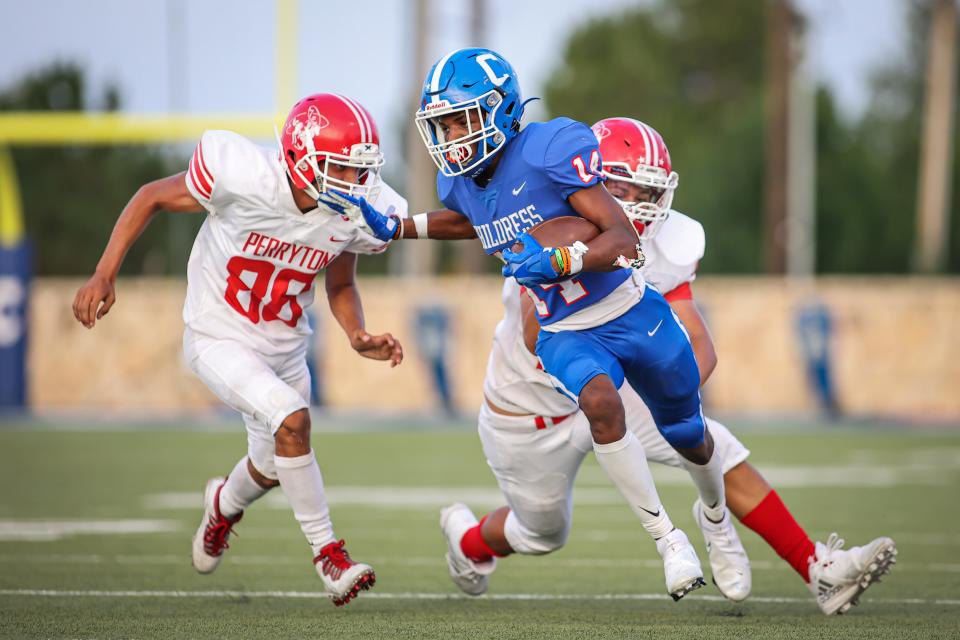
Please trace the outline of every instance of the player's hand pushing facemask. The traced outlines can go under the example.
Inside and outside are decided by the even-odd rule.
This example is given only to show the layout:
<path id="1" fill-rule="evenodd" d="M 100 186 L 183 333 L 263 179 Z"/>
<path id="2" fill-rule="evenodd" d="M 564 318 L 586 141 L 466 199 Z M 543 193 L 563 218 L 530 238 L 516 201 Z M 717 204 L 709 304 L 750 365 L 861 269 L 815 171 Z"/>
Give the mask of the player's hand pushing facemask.
<path id="1" fill-rule="evenodd" d="M 317 202 L 345 218 L 353 221 L 364 230 L 383 242 L 388 242 L 397 237 L 401 222 L 398 216 L 381 214 L 362 197 L 357 198 L 329 190 L 319 195 Z"/>

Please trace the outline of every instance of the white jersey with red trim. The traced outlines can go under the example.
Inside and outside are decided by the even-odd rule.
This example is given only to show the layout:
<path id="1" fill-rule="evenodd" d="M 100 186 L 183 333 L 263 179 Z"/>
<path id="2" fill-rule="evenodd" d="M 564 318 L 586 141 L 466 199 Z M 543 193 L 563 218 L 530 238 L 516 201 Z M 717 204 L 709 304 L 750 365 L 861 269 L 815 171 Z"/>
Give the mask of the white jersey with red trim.
<path id="1" fill-rule="evenodd" d="M 646 261 L 634 278 L 641 284 L 645 281 L 655 287 L 665 296 L 682 285 L 691 283 L 695 280 L 697 267 L 704 254 L 705 248 L 705 233 L 701 224 L 688 216 L 675 210 L 671 210 L 668 217 L 664 220 L 653 239 L 643 241 L 642 248 Z"/>
<path id="2" fill-rule="evenodd" d="M 506 278 L 502 291 L 502 300 L 506 313 L 496 327 L 484 382 L 484 395 L 496 406 L 512 413 L 556 417 L 567 415 L 577 410 L 577 403 L 556 390 L 549 375 L 539 367 L 539 359 L 528 351 L 523 341 L 521 299 L 526 294 L 514 278 Z"/>
<path id="3" fill-rule="evenodd" d="M 497 406 L 513 413 L 549 416 L 562 416 L 577 410 L 577 404 L 556 389 L 551 377 L 539 367 L 539 359 L 527 350 L 523 340 L 522 319 L 520 303 L 521 288 L 513 278 L 506 278 L 501 292 L 506 314 L 496 327 L 492 350 L 488 360 L 484 389 L 485 396 Z M 637 283 L 642 287 L 644 279 L 665 294 L 695 280 L 697 264 L 704 254 L 706 236 L 700 223 L 677 211 L 672 211 L 652 241 L 645 241 L 642 248 L 646 257 L 644 267 L 637 272 Z"/>
<path id="4" fill-rule="evenodd" d="M 230 131 L 208 131 L 204 133 L 185 174 L 187 189 L 209 212 L 197 236 L 188 262 L 188 289 L 182 316 L 188 328 L 214 338 L 236 340 L 266 355 L 290 353 L 305 346 L 305 337 L 313 333 L 304 311 L 314 300 L 314 277 L 342 253 L 379 253 L 388 245 L 367 234 L 354 223 L 322 207 L 304 213 L 296 206 L 284 167 L 276 150 L 266 149 Z M 406 201 L 385 184 L 374 204 L 382 211 L 406 216 Z"/>

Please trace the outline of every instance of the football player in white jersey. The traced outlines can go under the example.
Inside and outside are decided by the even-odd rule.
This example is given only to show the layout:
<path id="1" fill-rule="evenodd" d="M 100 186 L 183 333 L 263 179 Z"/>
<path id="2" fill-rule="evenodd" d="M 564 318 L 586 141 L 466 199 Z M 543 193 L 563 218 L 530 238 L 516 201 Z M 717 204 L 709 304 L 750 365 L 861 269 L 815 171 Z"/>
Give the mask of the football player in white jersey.
<path id="1" fill-rule="evenodd" d="M 484 402 L 479 415 L 479 431 L 485 454 L 508 504 L 486 515 L 477 527 L 466 532 L 473 539 L 449 545 L 448 562 L 453 580 L 465 593 L 483 594 L 496 561 L 474 562 L 463 549 L 485 544 L 492 558 L 513 553 L 546 554 L 563 546 L 571 527 L 571 489 L 579 464 L 590 449 L 589 426 L 574 402 L 557 392 L 533 352 L 537 329 L 530 302 L 513 280 L 507 280 L 502 292 L 506 315 L 497 326 L 484 384 Z M 689 332 L 704 381 L 718 363 L 712 339 L 694 301 L 691 286 L 706 245 L 702 225 L 669 207 L 679 178 L 671 168 L 668 151 L 659 134 L 645 124 L 624 117 L 600 121 L 592 128 L 599 139 L 607 188 L 618 199 L 635 224 L 646 259 L 639 275 L 661 290 Z M 848 610 L 870 584 L 889 570 L 897 552 L 891 539 L 881 537 L 864 546 L 845 550 L 834 533 L 826 544 L 812 542 L 759 472 L 746 461 L 749 452 L 721 423 L 706 419 L 722 459 L 728 508 L 742 523 L 762 536 L 808 583 L 822 611 L 828 615 Z M 739 541 L 704 517 L 698 500 L 694 505 L 694 516 L 703 533 L 716 586 L 729 600 L 740 601 L 750 595 L 751 569 Z M 637 394 L 626 386 L 621 390 L 628 427 L 636 434 L 650 460 L 680 468 L 681 458 L 658 432 L 649 411 Z M 459 503 L 444 510 L 441 522 L 468 508 Z"/>
<path id="2" fill-rule="evenodd" d="M 310 380 L 306 359 L 307 340 L 312 332 L 304 310 L 314 301 L 314 277 L 326 268 L 324 283 L 329 307 L 358 355 L 398 365 L 403 359 L 402 345 L 389 334 L 368 334 L 354 277 L 357 254 L 382 252 L 388 245 L 365 233 L 356 222 L 330 209 L 330 191 L 363 196 L 399 217 L 406 215 L 406 202 L 379 179 L 383 161 L 376 124 L 365 108 L 346 96 L 315 93 L 294 105 L 279 136 L 280 150 L 266 149 L 230 131 L 206 131 L 202 137 L 186 171 L 142 186 L 121 213 L 95 273 L 77 293 L 72 307 L 76 318 L 89 329 L 109 312 L 115 301 L 115 279 L 126 252 L 158 211 L 207 213 L 189 258 L 187 295 L 184 310 L 184 356 L 191 369 L 229 406 L 241 413 L 247 430 L 248 452 L 225 477 L 212 478 L 205 486 L 203 517 L 193 541 L 193 565 L 200 574 L 214 572 L 246 507 L 275 487 L 280 485 L 312 550 L 315 567 L 331 600 L 339 607 L 373 585 L 376 577 L 370 565 L 354 562 L 332 529 L 321 473 L 311 447 L 309 405 Z"/>

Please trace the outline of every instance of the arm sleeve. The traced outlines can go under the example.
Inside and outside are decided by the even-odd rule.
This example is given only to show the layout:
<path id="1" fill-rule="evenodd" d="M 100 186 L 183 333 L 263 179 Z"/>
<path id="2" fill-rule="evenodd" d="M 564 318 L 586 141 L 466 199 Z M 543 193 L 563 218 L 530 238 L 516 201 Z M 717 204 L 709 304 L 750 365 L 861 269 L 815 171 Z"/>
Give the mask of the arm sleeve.
<path id="1" fill-rule="evenodd" d="M 547 175 L 565 200 L 577 191 L 596 185 L 604 180 L 601 170 L 602 162 L 596 137 L 584 123 L 574 122 L 559 129 L 547 146 L 544 157 L 544 168 Z"/>

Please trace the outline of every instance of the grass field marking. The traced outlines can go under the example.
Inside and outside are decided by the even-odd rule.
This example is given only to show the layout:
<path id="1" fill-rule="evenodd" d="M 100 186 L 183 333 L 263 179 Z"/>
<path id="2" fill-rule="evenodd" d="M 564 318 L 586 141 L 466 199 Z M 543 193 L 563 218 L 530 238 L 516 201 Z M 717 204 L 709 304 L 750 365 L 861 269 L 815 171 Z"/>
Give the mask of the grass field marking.
<path id="1" fill-rule="evenodd" d="M 762 470 L 770 483 L 780 488 L 815 488 L 819 487 L 880 488 L 906 485 L 943 485 L 953 482 L 953 475 L 940 468 L 909 465 L 905 466 L 887 465 L 868 466 L 854 465 L 827 467 L 782 467 Z M 396 509 L 439 507 L 455 502 L 463 502 L 474 505 L 497 506 L 504 501 L 497 487 L 405 486 L 357 486 L 341 485 L 325 487 L 328 502 L 332 505 L 357 505 Z M 605 505 L 622 504 L 623 500 L 618 491 L 607 482 L 586 484 L 580 480 L 574 489 L 574 502 L 579 505 Z M 149 509 L 198 509 L 202 502 L 202 493 L 190 491 L 149 494 L 143 497 L 143 505 Z M 657 486 L 692 486 L 688 475 L 683 471 L 667 468 L 657 474 Z M 260 501 L 271 508 L 288 509 L 289 504 L 281 492 L 273 492 Z"/>
<path id="2" fill-rule="evenodd" d="M 27 564 L 31 563 L 82 564 L 100 564 L 113 563 L 127 565 L 185 565 L 189 559 L 187 554 L 129 555 L 67 554 L 22 554 L 0 554 L 0 563 Z M 568 568 L 590 567 L 659 569 L 663 566 L 661 560 L 629 558 L 618 559 L 602 558 L 565 558 L 557 557 L 546 561 L 552 566 Z M 442 566 L 442 555 L 432 556 L 411 556 L 399 557 L 377 556 L 364 556 L 364 560 L 374 565 L 386 565 L 416 567 Z M 237 555 L 230 558 L 230 563 L 247 566 L 271 566 L 275 565 L 296 566 L 305 562 L 301 556 Z M 955 573 L 960 573 L 960 563 L 921 563 L 901 562 L 896 565 L 896 571 Z M 751 562 L 751 569 L 761 571 L 792 571 L 791 567 L 783 561 L 756 560 Z"/>
<path id="3" fill-rule="evenodd" d="M 56 541 L 70 536 L 82 534 L 141 534 L 175 532 L 181 530 L 181 523 L 173 520 L 122 519 L 86 520 L 36 520 L 0 519 L 0 541 Z"/>
<path id="4" fill-rule="evenodd" d="M 16 589 L 0 589 L 0 596 L 44 597 L 143 598 L 270 598 L 293 599 L 327 599 L 327 595 L 321 592 L 285 591 L 241 591 L 223 590 L 195 591 L 173 590 L 168 591 L 154 590 L 141 590 L 137 591 Z M 641 600 L 666 601 L 668 596 L 662 593 L 650 594 L 490 594 L 476 597 L 453 593 L 402 592 L 375 592 L 363 594 L 363 599 L 406 600 L 480 600 L 523 601 L 574 601 L 578 600 L 601 601 L 632 601 Z M 960 600 L 954 599 L 870 599 L 869 602 L 879 604 L 915 604 L 951 606 L 960 606 Z M 749 602 L 769 604 L 796 603 L 810 603 L 811 598 L 783 597 L 760 597 L 751 597 Z M 712 595 L 693 596 L 695 600 L 715 602 L 728 602 L 725 597 Z"/>

